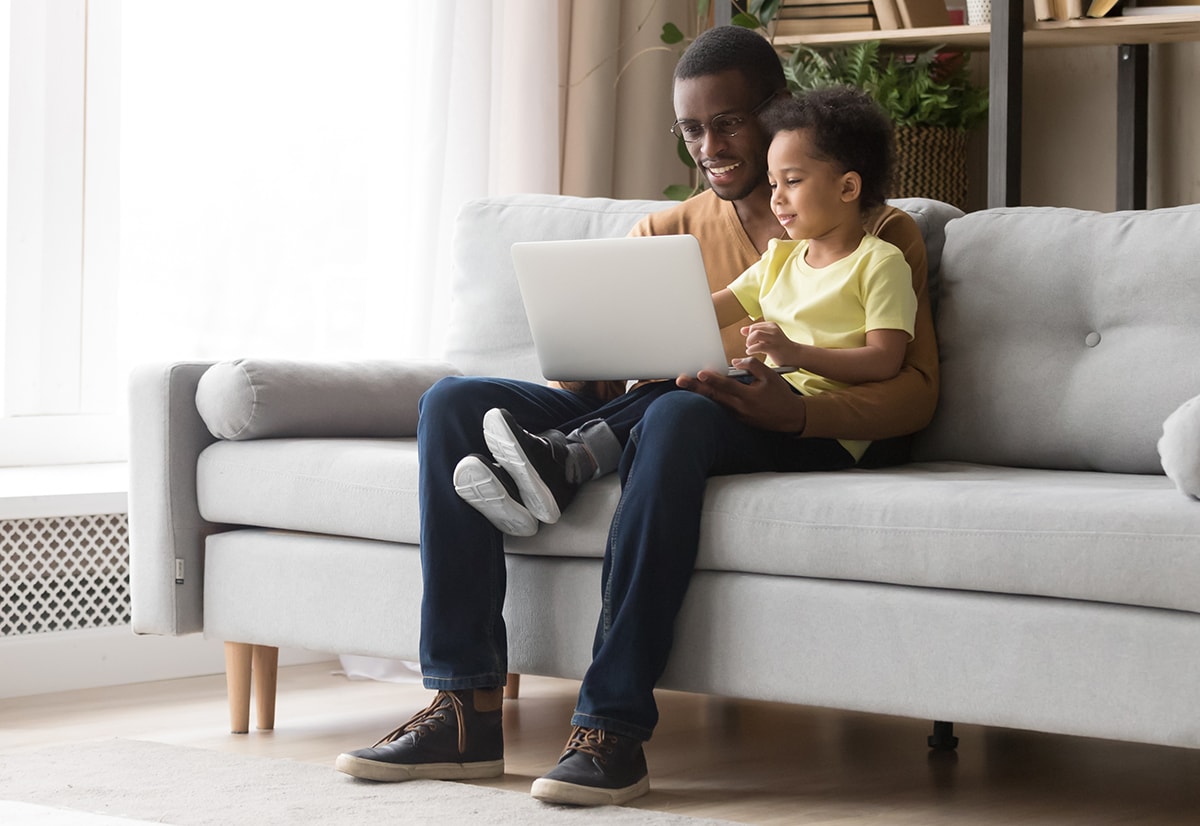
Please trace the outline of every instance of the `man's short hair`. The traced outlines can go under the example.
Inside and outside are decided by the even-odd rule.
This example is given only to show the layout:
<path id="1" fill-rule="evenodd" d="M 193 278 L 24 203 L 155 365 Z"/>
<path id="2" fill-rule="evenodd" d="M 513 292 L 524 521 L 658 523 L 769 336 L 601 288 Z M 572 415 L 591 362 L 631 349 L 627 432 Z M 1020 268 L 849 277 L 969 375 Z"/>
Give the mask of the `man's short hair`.
<path id="1" fill-rule="evenodd" d="M 780 59 L 769 41 L 754 31 L 738 26 L 724 25 L 705 30 L 688 47 L 675 67 L 674 80 L 684 80 L 707 76 L 730 70 L 739 71 L 751 87 L 756 90 L 758 99 L 764 100 L 787 87 Z"/>
<path id="2" fill-rule="evenodd" d="M 889 195 L 895 161 L 894 126 L 890 118 L 874 99 L 861 89 L 845 85 L 821 88 L 802 93 L 796 97 L 781 97 L 770 104 L 761 116 L 763 126 L 772 138 L 781 131 L 808 130 L 819 158 L 840 165 L 844 171 L 856 171 L 862 180 L 860 206 L 865 211 L 883 204 Z"/>

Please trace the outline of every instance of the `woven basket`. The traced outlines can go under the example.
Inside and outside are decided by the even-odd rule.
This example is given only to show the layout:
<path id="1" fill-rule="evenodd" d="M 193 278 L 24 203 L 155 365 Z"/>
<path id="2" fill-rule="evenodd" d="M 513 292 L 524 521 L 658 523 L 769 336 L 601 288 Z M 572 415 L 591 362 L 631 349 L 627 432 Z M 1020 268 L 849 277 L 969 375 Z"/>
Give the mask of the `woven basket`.
<path id="1" fill-rule="evenodd" d="M 921 197 L 937 199 L 965 210 L 967 184 L 966 165 L 966 131 L 947 127 L 901 126 L 896 128 L 896 142 L 897 158 L 894 197 Z"/>

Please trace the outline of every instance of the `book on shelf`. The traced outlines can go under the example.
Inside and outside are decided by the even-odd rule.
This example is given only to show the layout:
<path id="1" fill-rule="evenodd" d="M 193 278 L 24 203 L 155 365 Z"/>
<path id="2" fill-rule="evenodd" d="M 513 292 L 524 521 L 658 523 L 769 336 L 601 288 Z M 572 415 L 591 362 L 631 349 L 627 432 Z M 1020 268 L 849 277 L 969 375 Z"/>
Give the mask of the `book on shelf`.
<path id="1" fill-rule="evenodd" d="M 903 28 L 919 28 L 949 26 L 951 22 L 945 0 L 896 0 L 898 7 Z"/>
<path id="2" fill-rule="evenodd" d="M 1120 5 L 1121 0 L 1091 0 L 1087 7 L 1086 16 L 1090 18 L 1097 18 L 1104 17 Z"/>
<path id="3" fill-rule="evenodd" d="M 842 5 L 853 2 L 864 2 L 864 0 L 784 0 L 777 11 L 774 19 L 778 20 L 804 13 L 815 6 Z"/>
<path id="4" fill-rule="evenodd" d="M 777 18 L 783 20 L 790 20 L 832 17 L 859 17 L 872 15 L 873 11 L 872 1 L 866 0 L 862 2 L 837 2 L 815 3 L 787 9 L 788 14 Z"/>
<path id="5" fill-rule="evenodd" d="M 874 11 L 880 30 L 891 30 L 903 28 L 903 23 L 901 19 L 897 0 L 873 0 Z"/>
<path id="6" fill-rule="evenodd" d="M 813 34 L 859 32 L 873 31 L 879 28 L 875 16 L 855 16 L 853 17 L 818 17 L 801 19 L 793 18 L 776 21 L 774 36 L 796 36 Z"/>
<path id="7" fill-rule="evenodd" d="M 1189 4 L 1167 5 L 1160 0 L 1156 0 L 1154 5 L 1125 6 L 1122 11 L 1122 15 L 1127 16 L 1170 15 L 1195 17 L 1200 16 L 1200 5 Z"/>
<path id="8" fill-rule="evenodd" d="M 1121 0 L 1034 0 L 1034 9 L 1035 19 L 1039 21 L 1057 20 L 1062 21 L 1084 17 L 1086 12 L 1090 13 L 1089 1 L 1094 5 L 1102 2 L 1107 3 L 1109 8 L 1117 4 Z M 1102 12 L 1094 16 L 1103 16 Z"/>

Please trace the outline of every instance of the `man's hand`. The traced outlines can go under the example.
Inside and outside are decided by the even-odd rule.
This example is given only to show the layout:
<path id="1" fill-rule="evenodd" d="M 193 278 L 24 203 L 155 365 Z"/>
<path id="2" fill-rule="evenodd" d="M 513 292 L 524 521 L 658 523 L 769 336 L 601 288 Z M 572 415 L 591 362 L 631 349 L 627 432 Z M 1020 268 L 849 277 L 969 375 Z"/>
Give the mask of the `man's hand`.
<path id="1" fill-rule="evenodd" d="M 752 378 L 748 383 L 706 370 L 701 370 L 697 377 L 681 376 L 676 379 L 677 386 L 704 396 L 724 405 L 743 423 L 767 430 L 801 434 L 806 424 L 805 397 L 796 393 L 788 382 L 756 358 L 735 360 L 734 366 L 747 370 Z"/>

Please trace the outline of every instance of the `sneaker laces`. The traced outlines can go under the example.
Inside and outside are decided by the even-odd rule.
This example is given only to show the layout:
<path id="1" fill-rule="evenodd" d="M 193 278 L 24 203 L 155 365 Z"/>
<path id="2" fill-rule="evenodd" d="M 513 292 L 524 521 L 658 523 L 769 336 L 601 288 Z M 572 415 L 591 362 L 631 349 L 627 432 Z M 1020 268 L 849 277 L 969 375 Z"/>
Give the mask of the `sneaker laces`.
<path id="1" fill-rule="evenodd" d="M 448 707 L 453 709 L 456 718 L 459 754 L 466 752 L 466 735 L 463 717 L 463 702 L 455 693 L 448 691 L 439 691 L 430 706 L 416 714 L 400 726 L 387 734 L 376 743 L 373 748 L 391 743 L 410 732 L 415 732 L 418 738 L 425 733 L 435 728 L 447 720 L 445 712 Z"/>
<path id="2" fill-rule="evenodd" d="M 595 758 L 605 763 L 617 744 L 616 736 L 601 729 L 590 728 L 574 726 L 563 754 L 573 751 L 582 752 Z"/>

